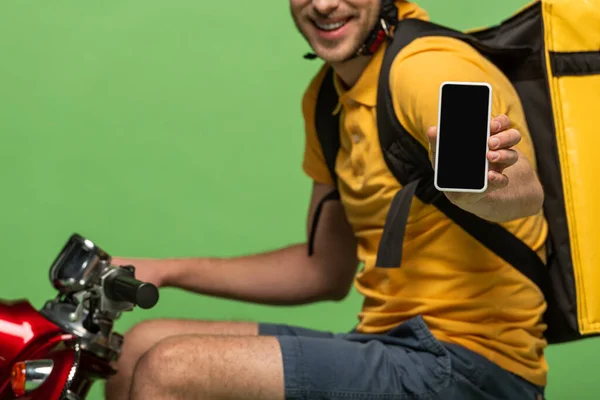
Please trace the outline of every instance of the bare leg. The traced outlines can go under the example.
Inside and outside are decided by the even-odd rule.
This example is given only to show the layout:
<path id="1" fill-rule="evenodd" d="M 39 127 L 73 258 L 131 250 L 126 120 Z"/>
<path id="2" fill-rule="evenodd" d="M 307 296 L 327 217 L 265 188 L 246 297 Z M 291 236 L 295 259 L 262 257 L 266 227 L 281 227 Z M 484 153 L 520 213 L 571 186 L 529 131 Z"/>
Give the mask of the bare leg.
<path id="1" fill-rule="evenodd" d="M 131 400 L 181 400 L 185 399 L 196 400 L 283 400 L 285 395 L 282 357 L 278 340 L 273 337 L 245 337 L 191 336 L 170 337 L 159 343 L 143 355 L 136 367 L 131 389 Z"/>
<path id="2" fill-rule="evenodd" d="M 190 320 L 160 319 L 145 321 L 135 326 L 125 334 L 123 349 L 116 366 L 118 373 L 107 382 L 105 389 L 105 396 L 107 400 L 128 400 L 130 388 L 135 366 L 140 358 L 153 346 L 162 340 L 172 336 L 191 334 L 219 336 L 223 335 L 232 336 L 258 336 L 258 324 L 243 322 L 214 322 Z"/>

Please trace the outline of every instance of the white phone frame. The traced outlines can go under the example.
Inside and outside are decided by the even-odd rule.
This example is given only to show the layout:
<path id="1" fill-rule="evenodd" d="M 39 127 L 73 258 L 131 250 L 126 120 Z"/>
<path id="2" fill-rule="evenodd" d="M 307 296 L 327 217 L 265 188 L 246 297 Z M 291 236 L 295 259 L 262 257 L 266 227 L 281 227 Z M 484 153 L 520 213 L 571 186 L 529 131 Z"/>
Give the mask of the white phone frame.
<path id="1" fill-rule="evenodd" d="M 489 151 L 489 146 L 490 130 L 492 106 L 492 88 L 490 84 L 483 82 L 467 82 L 447 81 L 440 84 L 438 106 L 438 125 L 435 156 L 434 181 L 435 188 L 439 191 L 446 192 L 482 193 L 486 191 L 488 186 L 489 162 L 487 158 L 487 154 Z M 440 124 L 442 109 L 442 100 L 443 88 L 447 85 L 483 86 L 487 87 L 489 92 L 488 107 L 487 124 L 485 168 L 485 177 L 483 187 L 482 189 L 447 188 L 441 187 L 438 184 L 438 169 L 439 147 L 443 134 Z"/>

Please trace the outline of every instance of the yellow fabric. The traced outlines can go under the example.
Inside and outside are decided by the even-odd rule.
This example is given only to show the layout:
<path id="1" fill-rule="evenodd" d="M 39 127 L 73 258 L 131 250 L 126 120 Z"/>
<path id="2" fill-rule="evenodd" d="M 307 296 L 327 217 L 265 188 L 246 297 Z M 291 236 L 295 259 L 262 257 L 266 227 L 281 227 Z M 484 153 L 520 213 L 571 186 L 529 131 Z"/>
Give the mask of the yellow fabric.
<path id="1" fill-rule="evenodd" d="M 600 75 L 556 77 L 550 79 L 551 96 L 553 101 L 558 149 L 566 201 L 578 302 L 578 316 L 581 334 L 600 333 L 600 270 L 597 265 L 600 258 L 600 248 L 597 242 L 597 232 L 600 221 L 600 182 L 596 176 L 597 154 L 595 150 L 600 144 L 600 137 L 597 133 L 596 116 L 600 102 Z M 578 3 L 576 8 L 569 0 L 548 0 L 543 3 L 543 11 L 548 52 L 581 52 L 598 51 L 600 44 L 600 0 L 596 0 Z"/>
<path id="2" fill-rule="evenodd" d="M 542 335 L 545 328 L 539 321 L 546 307 L 542 293 L 522 275 L 465 233 L 436 209 L 415 199 L 406 230 L 402 269 L 375 268 L 377 249 L 391 200 L 400 187 L 387 168 L 381 152 L 376 126 L 375 108 L 377 83 L 384 48 L 377 52 L 357 83 L 347 92 L 337 83 L 340 100 L 340 135 L 341 147 L 336 164 L 341 200 L 358 241 L 358 255 L 365 268 L 356 275 L 355 287 L 366 298 L 359 316 L 358 331 L 371 333 L 382 332 L 420 313 L 438 340 L 460 344 L 479 353 L 506 369 L 538 385 L 546 384 L 547 366 L 543 353 L 546 343 Z M 427 146 L 426 129 L 437 124 L 438 89 L 442 81 L 487 81 L 493 86 L 493 114 L 507 114 L 524 137 L 519 147 L 533 163 L 535 159 L 519 99 L 508 80 L 493 66 L 467 45 L 455 39 L 430 37 L 418 39 L 403 50 L 395 61 L 390 79 L 397 116 L 401 122 L 423 145 Z M 303 108 L 306 125 L 306 144 L 303 169 L 315 182 L 332 183 L 316 134 L 314 124 L 316 96 L 326 69 L 322 69 L 309 86 L 303 99 Z M 504 224 L 512 232 L 543 256 L 547 225 L 541 214 Z M 426 19 L 427 15 L 413 3 L 399 3 L 401 19 L 408 15 Z"/>

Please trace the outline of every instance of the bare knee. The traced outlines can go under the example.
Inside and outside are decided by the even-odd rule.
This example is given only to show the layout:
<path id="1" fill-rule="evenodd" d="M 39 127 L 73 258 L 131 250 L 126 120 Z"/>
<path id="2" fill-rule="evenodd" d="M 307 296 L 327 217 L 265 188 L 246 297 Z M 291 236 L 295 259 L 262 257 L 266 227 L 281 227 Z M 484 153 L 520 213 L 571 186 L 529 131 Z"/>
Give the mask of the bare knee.
<path id="1" fill-rule="evenodd" d="M 120 400 L 126 398 L 136 366 L 145 353 L 158 343 L 176 335 L 245 336 L 258 336 L 258 324 L 249 322 L 221 322 L 175 319 L 156 319 L 142 322 L 136 325 L 125 333 L 123 345 L 119 358 L 116 363 L 117 375 L 111 378 L 106 385 L 106 397 L 112 400 Z"/>
<path id="2" fill-rule="evenodd" d="M 123 345 L 118 359 L 114 366 L 117 372 L 117 374 L 106 381 L 105 393 L 106 399 L 113 400 L 129 399 L 130 382 L 134 372 L 136 364 L 143 355 L 158 342 L 177 331 L 172 326 L 172 322 L 165 320 L 147 320 L 135 325 L 129 330 L 124 335 Z"/>
<path id="3" fill-rule="evenodd" d="M 133 385 L 140 384 L 148 385 L 150 383 L 155 389 L 173 394 L 179 389 L 187 387 L 187 383 L 193 380 L 196 388 L 203 383 L 200 377 L 204 375 L 202 371 L 206 372 L 207 365 L 202 365 L 192 366 L 188 357 L 189 351 L 188 346 L 177 337 L 163 340 L 149 350 L 141 357 L 136 365 L 133 380 Z M 191 376 L 194 373 L 195 377 Z"/>
<path id="4" fill-rule="evenodd" d="M 119 374 L 129 377 L 133 374 L 133 370 L 138 361 L 144 354 L 147 351 L 159 342 L 176 335 L 199 335 L 222 336 L 254 336 L 258 335 L 258 324 L 249 322 L 231 322 L 164 319 L 157 319 L 155 320 L 147 320 L 136 325 L 125 334 L 122 351 L 116 366 Z"/>
<path id="5" fill-rule="evenodd" d="M 132 382 L 131 399 L 169 399 L 174 398 L 233 399 L 243 398 L 252 399 L 283 399 L 283 364 L 278 339 L 271 337 L 252 338 L 248 337 L 227 337 L 183 335 L 166 339 L 160 342 L 142 356 L 136 366 Z"/>
<path id="6" fill-rule="evenodd" d="M 123 356 L 125 359 L 132 358 L 138 359 L 148 350 L 157 343 L 170 337 L 178 335 L 243 336 L 254 336 L 258 335 L 258 324 L 247 322 L 231 322 L 165 319 L 158 319 L 154 320 L 147 320 L 136 325 L 125 334 L 123 350 Z"/>
<path id="7" fill-rule="evenodd" d="M 117 362 L 117 369 L 120 373 L 125 372 L 131 374 L 136 363 L 140 357 L 158 341 L 162 339 L 162 337 L 157 337 L 158 332 L 156 329 L 160 327 L 162 321 L 150 320 L 149 321 L 145 321 L 133 326 L 130 330 L 125 333 L 121 353 Z"/>

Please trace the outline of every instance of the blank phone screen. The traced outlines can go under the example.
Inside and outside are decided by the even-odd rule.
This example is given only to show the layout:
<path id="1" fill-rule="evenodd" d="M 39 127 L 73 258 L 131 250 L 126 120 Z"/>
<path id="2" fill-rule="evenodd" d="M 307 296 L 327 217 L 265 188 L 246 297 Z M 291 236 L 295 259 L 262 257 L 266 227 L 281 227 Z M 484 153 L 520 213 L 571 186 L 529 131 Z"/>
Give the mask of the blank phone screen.
<path id="1" fill-rule="evenodd" d="M 489 105 L 490 89 L 486 86 L 445 84 L 442 89 L 441 98 L 441 109 L 438 132 L 437 186 L 446 189 L 480 190 L 484 188 L 487 179 L 486 164 L 489 115 Z"/>

